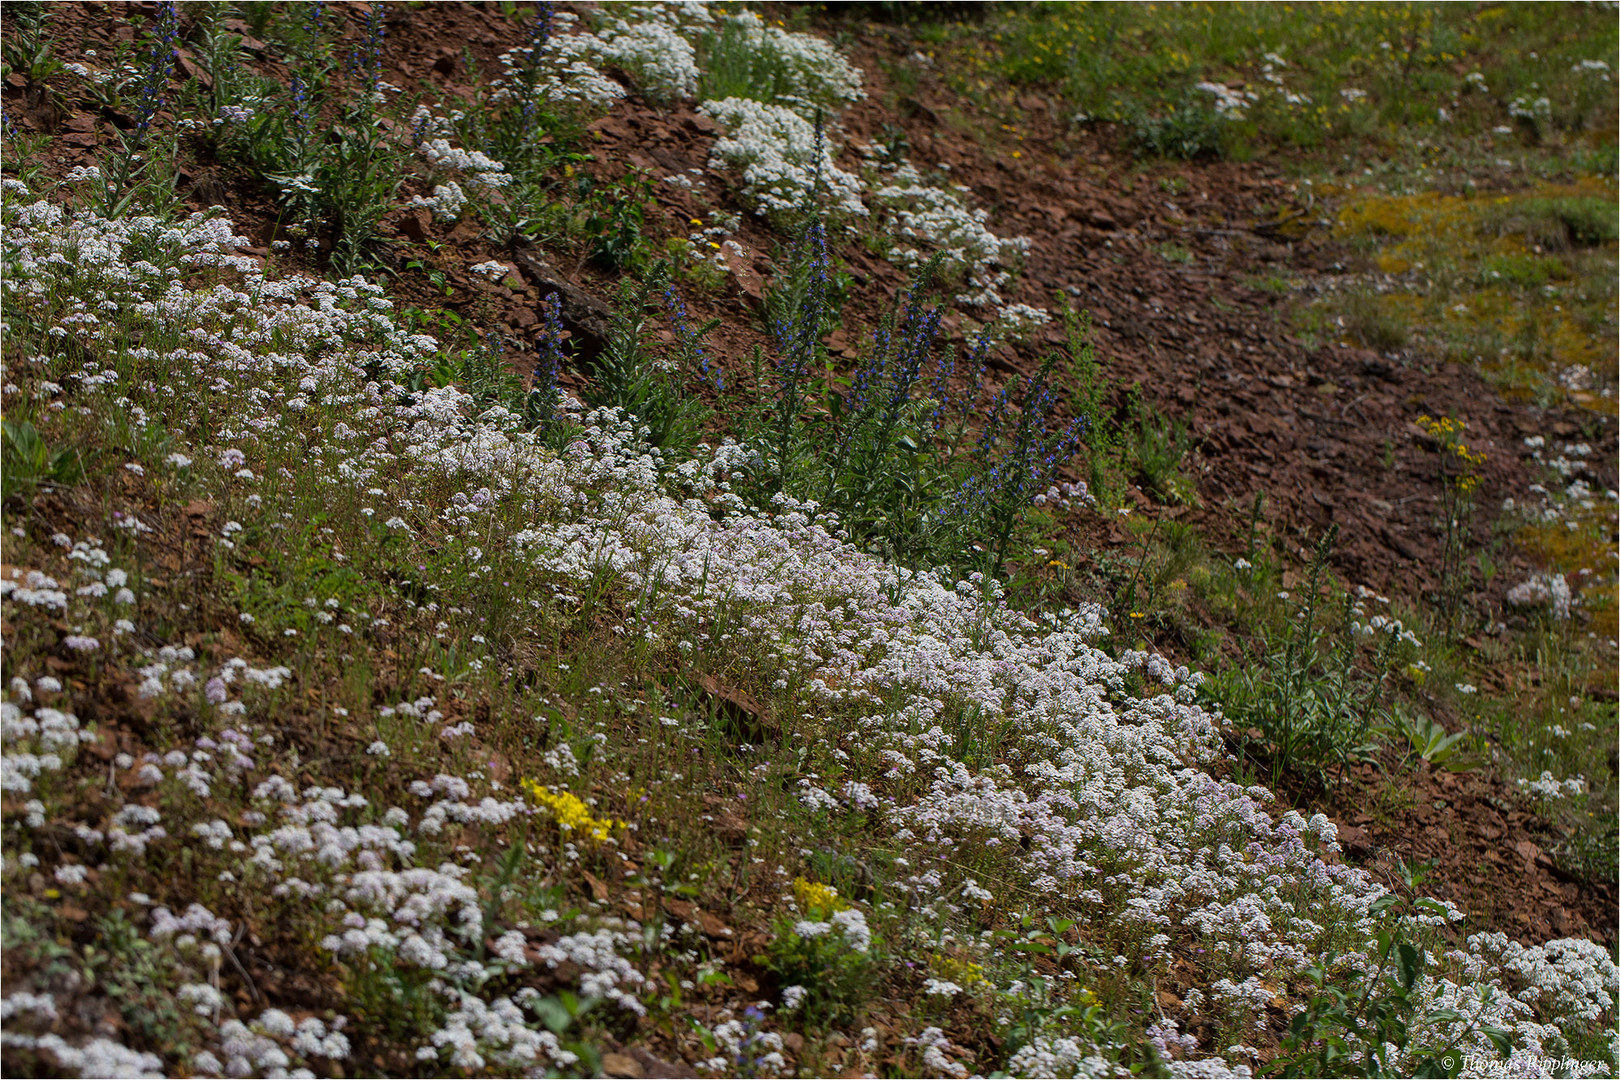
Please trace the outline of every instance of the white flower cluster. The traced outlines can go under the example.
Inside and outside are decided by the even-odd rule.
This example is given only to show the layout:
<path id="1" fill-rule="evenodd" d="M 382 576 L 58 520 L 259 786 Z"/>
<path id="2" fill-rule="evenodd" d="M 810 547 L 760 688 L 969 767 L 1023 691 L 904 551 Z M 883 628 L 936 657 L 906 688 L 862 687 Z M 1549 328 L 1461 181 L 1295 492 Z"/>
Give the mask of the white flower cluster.
<path id="1" fill-rule="evenodd" d="M 700 72 L 691 38 L 695 32 L 713 21 L 704 3 L 607 6 L 595 30 L 594 57 L 599 65 L 614 65 L 627 72 L 647 99 L 662 102 L 691 97 L 696 93 Z"/>
<path id="2" fill-rule="evenodd" d="M 730 1017 L 716 1025 L 710 1033 L 719 1049 L 723 1050 L 724 1054 L 699 1063 L 697 1067 L 707 1072 L 723 1073 L 735 1068 L 738 1063 L 748 1060 L 753 1075 L 774 1076 L 781 1075 L 788 1065 L 782 1053 L 783 1040 L 780 1034 L 759 1029 L 758 1022 Z"/>
<path id="3" fill-rule="evenodd" d="M 1234 89 L 1220 83 L 1206 81 L 1196 84 L 1196 89 L 1204 93 L 1211 95 L 1216 113 L 1225 120 L 1240 120 L 1245 116 L 1246 110 L 1259 99 L 1251 90 Z"/>
<path id="4" fill-rule="evenodd" d="M 728 165 L 742 172 L 743 196 L 759 214 L 784 222 L 806 207 L 817 173 L 826 204 L 833 213 L 850 217 L 866 216 L 868 210 L 861 199 L 862 186 L 859 178 L 835 166 L 829 141 L 823 140 L 817 169 L 817 148 L 814 126 L 789 108 L 736 97 L 702 103 L 698 111 L 726 126 L 729 134 L 716 141 L 711 151 L 711 166 Z"/>
<path id="5" fill-rule="evenodd" d="M 466 555 L 480 577 L 499 550 L 536 606 L 591 581 L 620 598 L 614 633 L 704 656 L 746 657 L 778 693 L 795 684 L 821 744 L 840 755 L 843 799 L 826 814 L 859 814 L 923 868 L 897 883 L 921 918 L 945 919 L 975 901 L 957 867 L 1058 905 L 1082 904 L 1091 931 L 1115 944 L 1115 966 L 1158 963 L 1197 940 L 1204 988 L 1221 1008 L 1255 1006 L 1265 985 L 1289 986 L 1317 955 L 1361 949 L 1377 929 L 1370 912 L 1383 890 L 1364 873 L 1333 861 L 1329 823 L 1269 812 L 1270 792 L 1216 780 L 1204 767 L 1225 753 L 1218 721 L 1192 700 L 1193 674 L 1145 653 L 1115 658 L 1096 647 L 1102 615 L 1093 608 L 1031 620 L 1007 608 L 995 581 L 912 572 L 855 550 L 817 507 L 782 498 L 772 516 L 743 514 L 725 479 L 743 451 L 725 446 L 669 475 L 635 435 L 635 419 L 598 411 L 561 455 L 540 446 L 501 409 L 480 413 L 453 387 L 407 394 L 404 383 L 437 354 L 435 341 L 402 330 L 371 284 L 266 280 L 256 260 L 234 258 L 228 223 L 112 222 L 43 205 L 7 207 L 8 302 L 97 355 L 116 341 L 154 377 L 80 392 L 85 407 L 128 424 L 192 432 L 194 471 L 232 495 L 242 537 L 268 532 L 300 503 L 257 481 L 297 467 L 327 505 L 357 505 Z M 498 1069 L 561 1067 L 526 1004 L 480 991 L 514 965 L 552 965 L 633 1014 L 642 977 L 624 953 L 641 935 L 635 925 L 584 920 L 533 946 L 487 924 L 479 877 L 439 852 L 459 830 L 495 838 L 534 809 L 484 792 L 488 780 L 442 774 L 410 786 L 426 808 L 372 807 L 354 791 L 292 784 L 291 753 L 249 722 L 260 712 L 285 718 L 299 664 L 204 666 L 180 643 L 138 655 L 104 626 L 120 613 L 112 568 L 65 536 L 49 565 L 13 580 L 3 599 L 7 619 L 32 626 L 66 619 L 152 686 L 150 709 L 184 708 L 205 731 L 186 745 L 115 759 L 116 790 L 130 794 L 102 836 L 86 822 L 49 822 L 121 865 L 183 837 L 201 869 L 311 917 L 331 960 L 360 973 L 379 963 L 439 980 L 447 1020 L 421 1049 Z M 1574 944 L 1548 944 L 1541 963 L 1481 949 L 1442 961 L 1433 989 L 1473 1017 L 1496 985 L 1542 980 L 1539 998 L 1520 988 L 1491 1009 L 1544 1046 L 1585 1027 L 1593 986 L 1612 996 L 1614 971 Z M 62 690 L 40 678 L 7 691 L 6 745 L 40 758 L 72 730 L 24 697 Z M 192 911 L 153 919 L 176 949 L 221 948 L 221 920 Z M 957 759 L 950 730 L 968 713 L 1003 733 L 995 766 Z M 381 742 L 446 719 L 427 695 L 377 712 Z M 852 908 L 801 927 L 870 950 L 866 916 Z M 1087 1061 L 1091 1047 L 1033 1043 L 1030 1071 Z M 7 845 L 48 823 L 44 797 L 8 820 Z M 371 648 L 358 612 L 350 634 L 313 618 L 308 626 L 351 649 Z M 80 596 L 59 565 L 93 567 L 106 594 Z M 214 801 L 230 790 L 253 810 L 225 813 Z M 117 310 L 119 326 L 68 316 Z M 432 600 L 420 609 L 445 620 L 463 615 Z M 960 1068 L 933 1037 L 940 1074 Z M 6 859 L 58 859 L 43 846 Z M 212 985 L 201 960 L 186 985 Z M 155 473 L 167 446 L 143 463 Z M 1501 1057 L 1481 1040 L 1482 1062 Z M 192 1007 L 216 1004 L 198 989 Z"/>
<path id="6" fill-rule="evenodd" d="M 965 186 L 948 189 L 927 184 L 913 164 L 899 165 L 888 182 L 874 192 L 875 201 L 887 211 L 899 236 L 916 246 L 902 246 L 893 255 L 900 265 L 916 269 L 936 251 L 944 256 L 944 271 L 963 276 L 968 290 L 956 297 L 958 303 L 1002 307 L 1004 303 L 997 289 L 1011 281 L 1012 272 L 1032 243 L 1027 237 L 1000 238 L 987 228 L 988 212 L 981 208 L 970 211 L 964 203 Z M 1031 327 L 1044 324 L 1050 316 L 1042 310 L 1019 305 L 1014 320 Z"/>
<path id="7" fill-rule="evenodd" d="M 865 98 L 861 72 L 847 61 L 833 45 L 821 38 L 769 25 L 755 13 L 743 11 L 723 17 L 723 33 L 756 56 L 756 63 L 767 68 L 778 82 L 785 84 L 774 103 L 792 106 L 807 119 L 813 119 L 817 109 L 835 113 L 844 106 Z"/>
<path id="8" fill-rule="evenodd" d="M 496 282 L 503 280 L 512 272 L 512 268 L 498 260 L 489 260 L 482 263 L 476 264 L 469 267 L 469 272 Z"/>
<path id="9" fill-rule="evenodd" d="M 604 45 L 600 38 L 590 33 L 572 32 L 578 18 L 571 13 L 559 12 L 552 15 L 553 28 L 537 61 L 531 46 L 506 51 L 498 57 L 504 71 L 492 83 L 491 102 L 498 104 L 512 104 L 520 108 L 538 101 L 587 114 L 606 112 L 617 101 L 625 96 L 625 89 L 598 69 Z"/>
<path id="10" fill-rule="evenodd" d="M 476 1074 L 493 1067 L 500 1075 L 545 1075 L 552 1069 L 567 1069 L 578 1062 L 578 1055 L 563 1048 L 555 1033 L 539 1025 L 532 1014 L 542 995 L 535 989 L 527 986 L 511 997 L 501 996 L 488 1003 L 478 996 L 463 992 L 452 995 L 454 1004 L 448 1011 L 443 1024 L 415 1054 L 420 1062 L 436 1061 L 448 1051 L 448 1062 L 453 1068 Z"/>
<path id="11" fill-rule="evenodd" d="M 924 1075 L 930 1076 L 962 1078 L 969 1075 L 969 1070 L 950 1056 L 954 1048 L 941 1028 L 930 1026 L 915 1036 L 906 1036 L 905 1044 L 920 1049 Z M 1044 1074 L 1018 1071 L 1015 1066 L 1012 1075 L 1029 1076 L 1058 1074 Z"/>
<path id="12" fill-rule="evenodd" d="M 1555 620 L 1564 621 L 1570 617 L 1572 596 L 1567 580 L 1562 573 L 1537 573 L 1527 580 L 1511 588 L 1506 595 L 1507 601 L 1517 607 L 1549 607 Z"/>
<path id="13" fill-rule="evenodd" d="M 871 934 L 864 913 L 852 907 L 837 911 L 824 921 L 800 920 L 794 925 L 793 932 L 800 938 L 811 939 L 829 935 L 837 935 L 851 952 L 865 954 L 871 949 Z"/>
<path id="14" fill-rule="evenodd" d="M 997 330 L 1014 338 L 1025 338 L 1037 328 L 1050 324 L 1052 317 L 1048 310 L 1020 303 L 1014 303 L 1001 308 L 997 316 Z"/>
<path id="15" fill-rule="evenodd" d="M 1566 797 L 1578 797 L 1586 791 L 1586 784 L 1583 778 L 1578 777 L 1570 778 L 1560 781 L 1550 771 L 1544 770 L 1538 779 L 1532 780 L 1522 778 L 1516 782 L 1520 790 L 1550 801 L 1560 800 Z M 1567 737 L 1568 732 L 1554 724 L 1552 729 L 1553 733 Z"/>
<path id="16" fill-rule="evenodd" d="M 1550 98 L 1546 96 L 1532 97 L 1528 95 L 1518 95 L 1511 100 L 1508 107 L 1510 117 L 1538 126 L 1546 125 L 1551 122 L 1552 108 Z"/>
<path id="17" fill-rule="evenodd" d="M 418 152 L 435 169 L 459 171 L 468 175 L 474 188 L 507 186 L 511 178 L 506 173 L 503 163 L 491 158 L 479 151 L 468 151 L 452 146 L 447 138 L 425 139 Z"/>
<path id="18" fill-rule="evenodd" d="M 478 151 L 468 151 L 452 146 L 448 139 L 440 137 L 422 141 L 417 151 L 428 163 L 434 175 L 440 178 L 452 173 L 466 180 L 473 192 L 489 192 L 507 186 L 512 181 L 503 164 Z M 444 183 L 435 184 L 430 197 L 415 196 L 406 205 L 406 209 L 423 208 L 430 209 L 436 219 L 450 221 L 459 219 L 471 198 L 458 180 L 446 178 Z"/>

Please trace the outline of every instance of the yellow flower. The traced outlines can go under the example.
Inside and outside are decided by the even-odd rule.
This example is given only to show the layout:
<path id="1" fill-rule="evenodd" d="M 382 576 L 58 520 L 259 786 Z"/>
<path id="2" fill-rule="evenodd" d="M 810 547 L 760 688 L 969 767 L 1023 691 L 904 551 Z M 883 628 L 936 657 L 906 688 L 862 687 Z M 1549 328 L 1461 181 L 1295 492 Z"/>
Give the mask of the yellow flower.
<path id="1" fill-rule="evenodd" d="M 930 968 L 937 977 L 953 982 L 968 990 L 972 990 L 977 986 L 988 983 L 983 966 L 977 963 L 935 952 L 931 958 Z"/>
<path id="2" fill-rule="evenodd" d="M 556 791 L 525 777 L 520 784 L 532 801 L 548 810 L 561 830 L 582 835 L 594 843 L 608 842 L 612 830 L 625 828 L 625 823 L 608 817 L 598 819 L 592 816 L 588 807 L 575 795 L 566 791 Z"/>
<path id="3" fill-rule="evenodd" d="M 802 877 L 795 877 L 793 884 L 795 898 L 801 909 L 807 914 L 818 912 L 828 914 L 847 909 L 851 906 L 838 896 L 836 889 L 828 885 L 810 881 Z"/>

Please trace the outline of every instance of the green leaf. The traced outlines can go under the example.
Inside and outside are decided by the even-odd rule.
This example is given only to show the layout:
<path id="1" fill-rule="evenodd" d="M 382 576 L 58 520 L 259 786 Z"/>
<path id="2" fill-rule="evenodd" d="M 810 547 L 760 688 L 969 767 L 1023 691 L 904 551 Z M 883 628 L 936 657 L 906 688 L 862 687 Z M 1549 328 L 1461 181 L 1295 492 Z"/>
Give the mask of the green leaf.
<path id="1" fill-rule="evenodd" d="M 1423 950 L 1414 945 L 1403 942 L 1398 947 L 1400 976 L 1402 984 L 1408 992 L 1412 989 L 1425 964 L 1426 957 Z"/>

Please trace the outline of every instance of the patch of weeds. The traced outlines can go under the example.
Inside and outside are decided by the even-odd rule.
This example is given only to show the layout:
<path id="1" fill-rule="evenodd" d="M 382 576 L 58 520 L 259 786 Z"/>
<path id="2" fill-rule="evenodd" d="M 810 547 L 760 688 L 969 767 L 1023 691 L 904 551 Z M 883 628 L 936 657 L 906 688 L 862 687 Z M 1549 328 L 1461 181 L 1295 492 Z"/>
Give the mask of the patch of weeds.
<path id="1" fill-rule="evenodd" d="M 711 369 L 702 339 L 714 325 L 692 326 L 684 304 L 670 283 L 671 263 L 662 261 L 651 264 L 639 277 L 627 276 L 621 282 L 606 346 L 594 362 L 592 383 L 584 395 L 588 404 L 620 407 L 636 417 L 649 444 L 680 456 L 695 446 L 707 411 L 700 399 L 687 391 L 689 380 L 717 378 L 717 370 Z M 676 346 L 665 355 L 654 354 L 649 342 L 649 316 L 661 306 L 672 328 Z"/>
<path id="2" fill-rule="evenodd" d="M 1356 290 L 1345 296 L 1340 309 L 1340 319 L 1344 332 L 1349 339 L 1362 346 L 1380 353 L 1394 352 L 1406 346 L 1411 337 L 1410 327 L 1389 304 L 1382 302 L 1378 295 L 1364 290 Z"/>
<path id="3" fill-rule="evenodd" d="M 1608 355 L 1615 297 L 1615 244 L 1602 223 L 1614 221 L 1612 181 L 1580 176 L 1572 183 L 1543 183 L 1527 191 L 1492 195 L 1363 194 L 1348 201 L 1338 216 L 1335 233 L 1370 256 L 1385 277 L 1374 293 L 1370 284 L 1355 288 L 1340 304 L 1311 305 L 1300 313 L 1332 308 L 1350 336 L 1368 345 L 1410 339 L 1395 347 L 1423 347 L 1454 362 L 1470 364 L 1511 393 L 1529 396 L 1545 407 L 1563 399 L 1600 412 L 1616 391 Z M 1595 217 L 1605 205 L 1609 217 Z"/>
<path id="4" fill-rule="evenodd" d="M 1099 553 L 1096 558 L 1115 627 L 1126 629 L 1144 643 L 1157 631 L 1168 631 L 1185 642 L 1197 635 L 1187 619 L 1187 598 L 1193 582 L 1208 583 L 1202 541 L 1193 525 L 1156 515 L 1150 523 L 1134 515 L 1126 527 L 1139 534 L 1140 552 L 1129 558 Z"/>
<path id="5" fill-rule="evenodd" d="M 1550 281 L 1567 279 L 1570 275 L 1569 268 L 1561 259 L 1551 256 L 1539 256 L 1528 253 L 1513 253 L 1492 256 L 1485 259 L 1480 269 L 1479 280 L 1481 285 L 1505 284 L 1521 288 L 1540 288 Z"/>
<path id="6" fill-rule="evenodd" d="M 83 952 L 84 969 L 90 981 L 115 1002 L 123 1019 L 140 1035 L 142 1042 L 184 1054 L 190 1045 L 188 1024 L 177 1003 L 172 966 L 161 954 L 160 949 L 137 928 L 123 911 L 115 909 L 97 921 L 95 943 Z"/>
<path id="7" fill-rule="evenodd" d="M 25 420 L 0 420 L 0 453 L 4 454 L 0 466 L 0 498 L 6 501 L 31 495 L 41 487 L 67 487 L 79 482 L 85 474 L 84 459 L 81 451 L 74 447 L 52 450 L 31 423 Z"/>
<path id="8" fill-rule="evenodd" d="M 881 949 L 881 941 L 874 937 L 863 912 L 838 896 L 830 887 L 801 878 L 793 882 L 797 913 L 779 918 L 770 945 L 758 962 L 775 975 L 783 987 L 784 1007 L 798 1014 L 802 1022 L 813 1027 L 857 1021 L 876 985 L 872 977 Z"/>
<path id="9" fill-rule="evenodd" d="M 1370 1076 L 1449 1075 L 1471 1037 L 1483 1036 L 1504 1056 L 1513 1053 L 1514 1032 L 1473 1021 L 1458 1029 L 1446 1025 L 1466 1018 L 1452 1009 L 1428 1008 L 1418 986 L 1431 964 L 1430 952 L 1410 935 L 1410 920 L 1391 917 L 1396 909 L 1408 906 L 1400 898 L 1389 894 L 1374 902 L 1370 915 L 1384 925 L 1377 933 L 1370 971 L 1360 969 L 1367 959 L 1358 954 L 1349 968 L 1330 959 L 1306 970 L 1313 992 L 1307 1006 L 1293 1018 L 1269 1074 L 1308 1077 L 1344 1076 L 1352 1056 L 1364 1056 L 1355 1071 Z M 1418 899 L 1409 906 L 1424 915 L 1446 917 L 1446 906 L 1429 899 Z M 1429 1042 L 1420 1038 L 1434 1039 L 1442 1031 L 1452 1036 Z"/>
<path id="10" fill-rule="evenodd" d="M 1472 583 L 1472 569 L 1469 558 L 1472 541 L 1472 519 L 1476 507 L 1475 494 L 1480 482 L 1480 467 L 1486 459 L 1485 452 L 1470 448 L 1462 439 L 1465 421 L 1449 417 L 1432 418 L 1426 415 L 1419 419 L 1419 424 L 1436 443 L 1441 494 L 1438 523 L 1442 541 L 1441 561 L 1437 571 L 1440 587 L 1438 605 L 1445 632 L 1449 637 L 1455 630 L 1460 606 Z"/>
<path id="11" fill-rule="evenodd" d="M 1076 414 L 1088 418 L 1082 438 L 1090 494 L 1102 504 L 1113 504 L 1121 494 L 1126 472 L 1127 424 L 1122 422 L 1114 407 L 1119 390 L 1098 356 L 1091 335 L 1089 313 L 1065 309 L 1065 327 L 1069 343 L 1067 368 L 1065 378 L 1068 397 Z"/>
<path id="12" fill-rule="evenodd" d="M 1174 242 L 1166 242 L 1156 246 L 1155 250 L 1165 261 L 1178 265 L 1190 265 L 1195 259 L 1193 252 L 1181 244 Z"/>
<path id="13" fill-rule="evenodd" d="M 43 84 L 63 68 L 62 61 L 54 55 L 53 44 L 46 33 L 46 25 L 52 14 L 49 5 L 39 0 L 25 0 L 11 6 L 8 16 L 9 35 L 0 44 L 0 77 L 8 77 L 15 72 L 33 84 Z"/>
<path id="14" fill-rule="evenodd" d="M 1184 421 L 1167 418 L 1144 399 L 1138 390 L 1132 390 L 1130 410 L 1132 422 L 1126 429 L 1127 449 L 1138 481 L 1161 502 L 1174 505 L 1192 505 L 1197 503 L 1196 482 L 1182 473 L 1179 468 L 1194 442 Z"/>
<path id="15" fill-rule="evenodd" d="M 1287 296 L 1292 290 L 1292 285 L 1288 278 L 1275 270 L 1266 274 L 1250 277 L 1245 282 L 1251 289 L 1277 296 Z"/>
<path id="16" fill-rule="evenodd" d="M 1207 100 L 1200 100 L 1190 90 L 1178 101 L 1155 110 L 1133 109 L 1125 120 L 1131 145 L 1139 156 L 1188 160 L 1220 159 L 1228 154 L 1231 138 L 1226 121 Z"/>
<path id="17" fill-rule="evenodd" d="M 835 510 L 860 544 L 909 566 L 942 564 L 1000 570 L 1012 540 L 1038 495 L 1058 493 L 1057 474 L 1079 449 L 1090 419 L 1082 413 L 1063 427 L 1056 422 L 1058 365 L 1084 351 L 1083 328 L 1074 322 L 1068 352 L 1052 351 L 1029 378 L 1011 378 L 977 417 L 973 417 L 990 342 L 981 336 L 967 359 L 967 393 L 952 398 L 950 389 L 958 358 L 938 341 L 944 305 L 927 303 L 941 260 L 938 255 L 925 266 L 897 308 L 884 317 L 851 377 L 833 377 L 823 337 L 834 318 L 834 283 L 823 224 L 813 219 L 796 247 L 784 279 L 767 299 L 776 356 L 769 371 L 762 350 L 755 350 L 754 398 L 743 418 L 746 443 L 755 452 L 754 497 L 761 504 L 781 493 Z M 807 414 L 825 418 L 822 423 L 804 423 Z"/>
<path id="18" fill-rule="evenodd" d="M 652 178 L 643 173 L 636 172 L 605 188 L 589 188 L 587 178 L 579 178 L 586 197 L 580 229 L 588 258 L 607 273 L 639 273 L 645 260 L 642 225 L 652 186 Z"/>
<path id="19" fill-rule="evenodd" d="M 1534 243 L 1554 251 L 1567 250 L 1571 247 L 1590 247 L 1616 242 L 1620 237 L 1620 216 L 1612 199 L 1586 195 L 1536 196 L 1508 203 L 1491 216 L 1498 230 L 1505 232 L 1522 232 Z"/>
<path id="20" fill-rule="evenodd" d="M 1327 561 L 1337 530 L 1333 528 L 1318 542 L 1298 599 L 1281 628 L 1262 627 L 1258 649 L 1244 666 L 1223 671 L 1209 684 L 1211 696 L 1267 760 L 1274 788 L 1290 775 L 1325 784 L 1334 776 L 1342 778 L 1349 765 L 1374 753 L 1374 730 L 1387 724 L 1386 681 L 1403 646 L 1416 639 L 1397 622 L 1379 614 L 1359 623 L 1355 603 L 1347 593 L 1337 603 L 1325 587 Z M 1373 642 L 1369 673 L 1362 669 L 1362 640 Z"/>

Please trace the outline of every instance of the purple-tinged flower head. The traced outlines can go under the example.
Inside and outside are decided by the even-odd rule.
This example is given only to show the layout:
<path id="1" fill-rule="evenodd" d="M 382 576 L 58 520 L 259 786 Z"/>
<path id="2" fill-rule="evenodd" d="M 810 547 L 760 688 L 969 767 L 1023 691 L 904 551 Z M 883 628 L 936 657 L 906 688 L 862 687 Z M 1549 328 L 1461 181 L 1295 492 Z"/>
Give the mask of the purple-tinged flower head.
<path id="1" fill-rule="evenodd" d="M 325 5 L 323 0 L 316 0 L 305 5 L 304 10 L 303 29 L 307 37 L 312 41 L 318 37 L 322 29 Z"/>
<path id="2" fill-rule="evenodd" d="M 149 37 L 147 57 L 136 85 L 135 125 L 138 140 L 143 140 L 155 115 L 161 108 L 176 58 L 176 47 L 179 37 L 179 14 L 174 2 L 167 0 L 159 5 Z"/>
<path id="3" fill-rule="evenodd" d="M 774 328 L 781 355 L 777 367 L 784 388 L 794 386 L 810 367 L 826 313 L 828 293 L 830 289 L 830 261 L 823 222 L 813 221 L 800 242 L 809 248 L 809 261 L 804 291 L 800 301 Z"/>
<path id="4" fill-rule="evenodd" d="M 815 108 L 815 150 L 810 161 L 810 207 L 821 206 L 821 159 L 826 156 L 826 123 L 821 118 L 821 108 Z"/>
<path id="5" fill-rule="evenodd" d="M 376 90 L 381 80 L 383 40 L 386 36 L 385 24 L 385 4 L 374 3 L 366 20 L 361 40 L 349 55 L 346 64 L 347 73 L 359 79 L 365 89 L 369 92 Z"/>
<path id="6" fill-rule="evenodd" d="M 869 402 L 872 388 L 882 384 L 891 347 L 893 329 L 890 320 L 883 320 L 873 332 L 873 348 L 854 375 L 851 412 L 857 414 L 863 411 Z"/>
<path id="7" fill-rule="evenodd" d="M 975 455 L 982 459 L 988 455 L 1002 435 L 1002 430 L 1017 380 L 1009 380 L 992 401 L 975 448 Z"/>
<path id="8" fill-rule="evenodd" d="M 930 421 L 936 431 L 943 422 L 947 411 L 951 403 L 949 382 L 956 370 L 956 357 L 954 351 L 948 351 L 941 355 L 930 383 L 930 395 L 938 402 Z M 982 374 L 989 343 L 988 335 L 981 334 L 968 354 L 967 383 L 968 388 L 958 406 L 960 411 L 965 411 L 975 398 L 978 384 Z"/>
<path id="9" fill-rule="evenodd" d="M 532 423 L 549 424 L 556 418 L 559 394 L 557 383 L 563 359 L 563 331 L 561 319 L 561 303 L 559 295 L 554 292 L 542 302 L 543 325 L 538 337 L 537 356 L 532 385 L 528 398 L 529 419 Z"/>
<path id="10" fill-rule="evenodd" d="M 674 332 L 677 344 L 689 365 L 697 369 L 705 381 L 713 384 L 717 390 L 724 388 L 723 376 L 718 366 L 711 365 L 710 359 L 690 321 L 688 311 L 683 299 L 672 284 L 665 287 L 664 298 L 666 311 Z"/>
<path id="11" fill-rule="evenodd" d="M 536 5 L 534 24 L 531 29 L 529 47 L 534 50 L 533 60 L 537 61 L 539 56 L 547 48 L 553 29 L 554 4 L 546 0 Z"/>
<path id="12" fill-rule="evenodd" d="M 420 148 L 427 134 L 429 126 L 432 121 L 431 113 L 425 108 L 419 108 L 413 116 L 409 131 L 409 144 L 414 148 Z"/>
<path id="13" fill-rule="evenodd" d="M 934 344 L 943 313 L 942 307 L 923 309 L 915 288 L 908 305 L 901 347 L 887 410 L 886 421 L 893 422 L 911 395 Z"/>
<path id="14" fill-rule="evenodd" d="M 310 120 L 308 95 L 306 86 L 301 76 L 294 72 L 289 85 L 289 92 L 291 103 L 291 115 L 296 128 L 301 131 L 305 129 Z"/>

